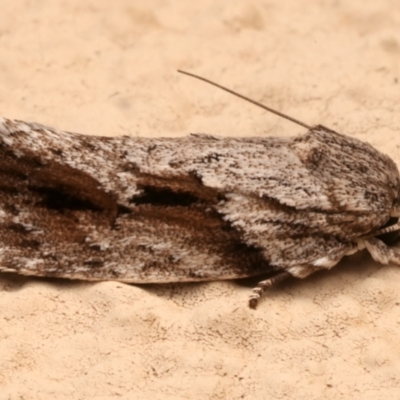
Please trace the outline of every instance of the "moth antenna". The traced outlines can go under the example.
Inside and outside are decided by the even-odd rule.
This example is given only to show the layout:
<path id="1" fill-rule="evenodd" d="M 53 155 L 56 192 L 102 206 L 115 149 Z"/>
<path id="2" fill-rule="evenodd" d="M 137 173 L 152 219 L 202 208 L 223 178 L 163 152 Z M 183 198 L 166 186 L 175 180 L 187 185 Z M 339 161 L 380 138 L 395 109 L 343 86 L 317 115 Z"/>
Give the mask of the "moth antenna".
<path id="1" fill-rule="evenodd" d="M 208 79 L 192 73 L 181 70 L 177 70 L 178 72 L 198 79 L 210 84 L 238 97 L 272 113 L 292 122 L 296 124 L 311 130 L 312 128 L 311 126 L 299 120 L 289 116 L 276 110 L 264 105 L 261 103 L 251 99 L 228 88 L 214 82 Z"/>
<path id="2" fill-rule="evenodd" d="M 379 230 L 370 235 L 366 236 L 369 238 L 370 237 L 376 237 L 384 234 L 389 233 L 400 230 L 400 224 L 399 222 L 395 224 Z"/>

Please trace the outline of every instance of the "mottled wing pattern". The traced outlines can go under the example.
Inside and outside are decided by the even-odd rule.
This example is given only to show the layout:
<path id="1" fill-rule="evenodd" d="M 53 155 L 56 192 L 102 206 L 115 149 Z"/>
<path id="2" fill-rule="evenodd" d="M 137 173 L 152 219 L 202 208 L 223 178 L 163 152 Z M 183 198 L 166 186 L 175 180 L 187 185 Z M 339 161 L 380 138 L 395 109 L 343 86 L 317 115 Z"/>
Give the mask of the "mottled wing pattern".
<path id="1" fill-rule="evenodd" d="M 238 233 L 225 222 L 212 207 L 218 200 L 218 191 L 205 189 L 195 177 L 163 173 L 162 161 L 158 175 L 143 174 L 134 159 L 150 162 L 152 149 L 157 146 L 157 141 L 136 140 L 129 138 L 114 139 L 84 136 L 59 131 L 39 125 L 3 119 L 0 126 L 0 270 L 32 275 L 93 280 L 111 279 L 139 283 L 224 279 L 261 274 L 270 270 L 259 249 L 246 245 Z M 175 139 L 174 147 L 180 142 Z"/>
<path id="2" fill-rule="evenodd" d="M 271 273 L 297 263 L 308 263 L 337 251 L 350 240 L 377 229 L 388 220 L 396 185 L 399 186 L 397 170 L 392 161 L 366 144 L 320 127 L 296 138 L 220 138 L 204 135 L 158 139 L 125 137 L 111 138 L 86 136 L 59 131 L 38 124 L 2 119 L 0 123 L 0 270 L 36 275 L 94 280 L 111 279 L 140 283 L 225 279 Z M 369 170 L 371 157 L 378 160 L 382 169 Z"/>

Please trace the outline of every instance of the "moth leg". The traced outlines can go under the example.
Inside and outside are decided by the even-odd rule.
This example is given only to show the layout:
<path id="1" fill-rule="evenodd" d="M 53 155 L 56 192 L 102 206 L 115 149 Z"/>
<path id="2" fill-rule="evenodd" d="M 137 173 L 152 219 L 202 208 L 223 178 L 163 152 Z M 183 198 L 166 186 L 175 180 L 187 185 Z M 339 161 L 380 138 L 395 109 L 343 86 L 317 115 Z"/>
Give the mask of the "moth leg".
<path id="1" fill-rule="evenodd" d="M 249 300 L 249 307 L 253 309 L 257 308 L 258 302 L 259 300 L 264 291 L 265 291 L 272 286 L 287 279 L 288 278 L 292 277 L 293 275 L 288 272 L 285 271 L 278 274 L 277 275 L 263 281 L 259 282 L 256 288 L 252 289 L 253 292 Z"/>
<path id="2" fill-rule="evenodd" d="M 391 248 L 387 246 L 384 242 L 376 238 L 370 238 L 364 242 L 366 248 L 371 255 L 374 260 L 382 264 L 393 264 L 400 265 L 400 254 L 396 252 Z"/>
<path id="3" fill-rule="evenodd" d="M 324 269 L 329 269 L 336 265 L 344 256 L 352 254 L 359 250 L 361 244 L 350 243 L 337 249 L 328 256 L 322 257 L 307 265 L 293 266 L 288 268 L 288 271 L 280 272 L 275 276 L 266 280 L 259 282 L 256 288 L 254 288 L 249 300 L 249 307 L 253 309 L 257 308 L 258 301 L 265 290 L 269 288 L 273 285 L 282 281 L 290 277 L 294 277 L 303 279 L 315 272 Z M 361 247 L 365 248 L 366 244 L 363 243 Z M 400 265 L 400 254 L 398 258 Z M 379 242 L 383 244 L 380 240 Z"/>

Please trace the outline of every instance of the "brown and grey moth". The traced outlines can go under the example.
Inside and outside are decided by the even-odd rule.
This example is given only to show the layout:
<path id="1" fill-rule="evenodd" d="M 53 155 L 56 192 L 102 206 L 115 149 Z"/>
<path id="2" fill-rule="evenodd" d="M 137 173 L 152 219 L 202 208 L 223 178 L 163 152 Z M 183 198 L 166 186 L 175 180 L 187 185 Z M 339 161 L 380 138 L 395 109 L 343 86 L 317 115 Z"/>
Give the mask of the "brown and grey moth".
<path id="1" fill-rule="evenodd" d="M 400 256 L 391 245 L 392 235 L 400 229 L 400 176 L 394 161 L 368 144 L 319 125 L 311 126 L 277 113 L 307 128 L 307 132 L 295 137 L 217 137 L 210 135 L 194 135 L 177 138 L 103 137 L 64 132 L 38 124 L 0 118 L 0 270 L 30 275 L 88 280 L 114 280 L 139 284 L 232 279 L 267 274 L 271 277 L 260 282 L 251 294 L 249 306 L 255 308 L 262 292 L 272 284 L 288 277 L 304 278 L 316 271 L 331 268 L 345 256 L 366 248 L 376 262 L 400 264 Z"/>

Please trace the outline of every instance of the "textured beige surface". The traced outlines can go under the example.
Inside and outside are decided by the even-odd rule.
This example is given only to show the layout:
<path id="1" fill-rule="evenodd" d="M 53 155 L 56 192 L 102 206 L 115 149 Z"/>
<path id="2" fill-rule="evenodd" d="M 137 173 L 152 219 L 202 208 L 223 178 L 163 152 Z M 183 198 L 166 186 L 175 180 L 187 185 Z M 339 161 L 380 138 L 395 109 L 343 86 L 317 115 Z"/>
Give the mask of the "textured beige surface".
<path id="1" fill-rule="evenodd" d="M 208 1 L 199 2 L 150 0 L 143 2 L 128 0 L 49 1 L 2 0 L 0 18 L 0 113 L 7 117 L 33 120 L 67 130 L 104 135 L 185 135 L 193 131 L 227 135 L 284 135 L 300 133 L 302 129 L 197 81 L 175 73 L 177 67 L 202 74 L 310 123 L 321 123 L 369 142 L 400 163 L 398 124 L 399 109 L 400 19 L 398 1 L 384 0 L 378 2 L 352 1 Z M 363 253 L 344 262 L 329 273 L 322 273 L 304 281 L 294 281 L 270 291 L 255 313 L 245 307 L 250 288 L 235 282 L 138 287 L 109 282 L 95 284 L 27 278 L 4 274 L 0 275 L 0 399 L 317 399 L 398 399 L 400 394 L 400 269 L 378 266 Z"/>

